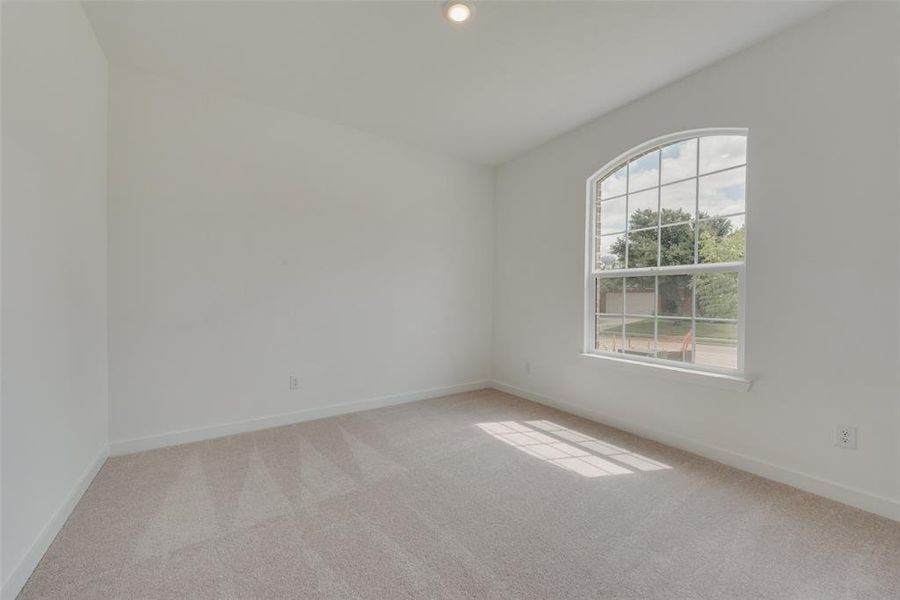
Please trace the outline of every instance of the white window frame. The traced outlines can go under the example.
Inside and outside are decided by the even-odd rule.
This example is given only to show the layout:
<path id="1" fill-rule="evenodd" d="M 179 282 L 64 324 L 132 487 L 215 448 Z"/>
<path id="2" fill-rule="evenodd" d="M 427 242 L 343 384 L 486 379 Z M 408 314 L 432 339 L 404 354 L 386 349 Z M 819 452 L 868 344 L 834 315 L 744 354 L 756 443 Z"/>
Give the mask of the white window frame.
<path id="1" fill-rule="evenodd" d="M 745 352 L 747 336 L 746 279 L 750 242 L 749 228 L 750 192 L 749 186 L 750 152 L 749 130 L 745 128 L 706 128 L 679 132 L 652 139 L 623 153 L 607 163 L 588 178 L 586 188 L 584 327 L 583 354 L 591 356 L 664 367 L 670 369 L 743 379 L 745 371 Z M 718 135 L 741 135 L 747 139 L 747 156 L 745 176 L 745 239 L 744 260 L 740 262 L 628 268 L 603 271 L 595 271 L 596 217 L 597 185 L 606 177 L 636 157 L 664 146 L 690 139 Z M 596 278 L 690 274 L 721 271 L 737 272 L 738 282 L 737 338 L 737 369 L 729 369 L 646 356 L 601 351 L 595 349 L 596 316 L 595 311 Z M 691 320 L 692 327 L 696 328 L 696 301 L 695 297 Z M 692 356 L 696 356 L 696 336 L 692 341 L 694 348 Z M 686 180 L 699 179 L 699 172 Z M 626 211 L 626 232 L 628 227 Z M 628 179 L 626 171 L 626 187 Z"/>

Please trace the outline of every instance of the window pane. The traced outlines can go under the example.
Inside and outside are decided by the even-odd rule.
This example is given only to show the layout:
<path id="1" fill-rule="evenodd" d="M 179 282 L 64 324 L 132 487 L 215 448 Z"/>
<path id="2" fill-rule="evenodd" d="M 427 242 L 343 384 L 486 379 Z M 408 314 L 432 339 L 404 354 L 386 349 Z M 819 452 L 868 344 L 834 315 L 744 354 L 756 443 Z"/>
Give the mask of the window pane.
<path id="1" fill-rule="evenodd" d="M 708 263 L 737 262 L 744 260 L 745 246 L 745 239 L 744 216 L 725 218 L 721 217 L 700 222 L 698 253 L 699 263 Z"/>
<path id="2" fill-rule="evenodd" d="M 660 155 L 659 150 L 654 150 L 634 160 L 629 163 L 629 173 L 628 177 L 629 183 L 628 191 L 646 189 L 658 185 L 659 181 L 659 159 Z"/>
<path id="3" fill-rule="evenodd" d="M 739 135 L 737 136 L 711 136 L 700 138 L 699 161 L 699 172 L 702 174 L 735 166 L 746 164 L 746 136 Z"/>
<path id="4" fill-rule="evenodd" d="M 730 369 L 737 369 L 737 325 L 733 323 L 698 321 L 696 325 L 697 338 L 696 345 L 696 364 L 706 366 Z"/>
<path id="5" fill-rule="evenodd" d="M 629 232 L 628 237 L 628 267 L 633 268 L 657 266 L 658 256 L 658 245 L 657 241 L 658 229 L 655 228 Z"/>
<path id="6" fill-rule="evenodd" d="M 741 214 L 742 215 L 736 215 L 725 217 L 716 217 L 713 219 L 702 221 L 703 227 L 710 221 L 715 221 L 718 223 L 717 227 L 723 227 L 722 222 L 727 221 L 730 225 L 730 229 L 727 233 L 735 232 L 744 227 L 745 221 L 745 215 Z"/>
<path id="7" fill-rule="evenodd" d="M 602 270 L 624 268 L 625 264 L 625 234 L 612 235 L 600 236 L 597 243 L 596 270 Z"/>
<path id="8" fill-rule="evenodd" d="M 622 317 L 603 317 L 597 316 L 595 319 L 595 348 L 597 351 L 610 352 L 619 352 L 623 346 L 622 330 L 623 322 Z"/>
<path id="9" fill-rule="evenodd" d="M 625 317 L 625 353 L 643 356 L 655 356 L 654 325 L 654 318 Z"/>
<path id="10" fill-rule="evenodd" d="M 626 192 L 626 168 L 623 166 L 602 180 L 600 184 L 600 198 L 608 198 L 625 194 Z"/>
<path id="11" fill-rule="evenodd" d="M 626 214 L 625 216 L 626 204 L 626 199 L 623 197 L 617 199 L 605 201 L 600 203 L 598 208 L 599 224 L 599 230 L 600 234 L 605 234 L 625 231 Z"/>
<path id="12" fill-rule="evenodd" d="M 745 204 L 745 182 L 746 166 L 712 175 L 701 177 L 699 181 L 699 207 L 700 218 L 743 213 Z"/>
<path id="13" fill-rule="evenodd" d="M 696 176 L 697 164 L 697 139 L 691 139 L 664 147 L 661 150 L 662 183 L 674 181 Z"/>
<path id="14" fill-rule="evenodd" d="M 622 314 L 624 310 L 623 279 L 618 277 L 613 278 L 597 278 L 596 285 L 595 312 L 600 313 L 615 313 Z"/>
<path id="15" fill-rule="evenodd" d="M 738 291 L 738 274 L 734 272 L 723 272 L 721 273 L 707 273 L 694 275 L 694 280 L 697 296 L 697 316 L 705 318 L 737 319 Z"/>
<path id="16" fill-rule="evenodd" d="M 690 319 L 668 319 L 660 318 L 657 323 L 658 329 L 657 354 L 658 358 L 683 362 L 693 362 L 692 339 L 692 327 Z"/>
<path id="17" fill-rule="evenodd" d="M 696 179 L 665 186 L 660 189 L 661 219 L 663 224 L 689 221 L 694 218 L 696 210 Z"/>
<path id="18" fill-rule="evenodd" d="M 660 228 L 660 262 L 661 266 L 694 264 L 694 227 L 690 224 L 682 224 Z"/>
<path id="19" fill-rule="evenodd" d="M 651 276 L 645 276 L 643 277 L 629 277 L 625 279 L 625 312 L 630 315 L 653 315 L 656 302 L 655 277 Z"/>
<path id="20" fill-rule="evenodd" d="M 629 225 L 631 229 L 636 229 L 654 226 L 658 224 L 657 214 L 658 208 L 658 189 L 653 189 L 635 194 L 629 194 L 628 201 Z"/>
<path id="21" fill-rule="evenodd" d="M 692 279 L 690 275 L 668 275 L 658 277 L 658 315 L 677 316 L 692 317 L 693 294 Z"/>

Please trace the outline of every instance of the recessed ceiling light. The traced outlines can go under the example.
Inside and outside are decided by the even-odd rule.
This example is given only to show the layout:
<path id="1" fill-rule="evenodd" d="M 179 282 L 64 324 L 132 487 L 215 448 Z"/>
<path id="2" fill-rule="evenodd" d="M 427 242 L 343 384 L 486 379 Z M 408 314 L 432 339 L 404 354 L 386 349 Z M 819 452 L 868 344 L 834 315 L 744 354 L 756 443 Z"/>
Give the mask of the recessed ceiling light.
<path id="1" fill-rule="evenodd" d="M 471 15 L 471 8 L 466 3 L 460 2 L 451 2 L 445 5 L 445 15 L 451 22 L 460 23 L 465 22 Z"/>

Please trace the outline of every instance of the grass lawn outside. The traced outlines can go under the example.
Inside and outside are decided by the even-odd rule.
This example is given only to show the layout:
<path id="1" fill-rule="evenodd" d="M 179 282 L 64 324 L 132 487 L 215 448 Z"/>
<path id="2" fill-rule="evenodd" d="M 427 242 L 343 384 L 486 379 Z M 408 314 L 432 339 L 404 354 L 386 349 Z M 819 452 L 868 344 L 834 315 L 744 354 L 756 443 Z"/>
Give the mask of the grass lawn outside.
<path id="1" fill-rule="evenodd" d="M 696 328 L 697 342 L 733 345 L 736 340 L 737 327 L 735 323 L 728 323 L 697 321 Z M 660 316 L 658 324 L 658 336 L 663 337 L 683 337 L 691 330 L 691 324 L 689 320 L 666 319 Z M 654 318 L 647 318 L 634 321 L 630 321 L 625 324 L 625 331 L 628 337 L 654 337 Z M 600 329 L 601 334 L 618 334 L 622 333 L 622 326 L 619 322 Z"/>

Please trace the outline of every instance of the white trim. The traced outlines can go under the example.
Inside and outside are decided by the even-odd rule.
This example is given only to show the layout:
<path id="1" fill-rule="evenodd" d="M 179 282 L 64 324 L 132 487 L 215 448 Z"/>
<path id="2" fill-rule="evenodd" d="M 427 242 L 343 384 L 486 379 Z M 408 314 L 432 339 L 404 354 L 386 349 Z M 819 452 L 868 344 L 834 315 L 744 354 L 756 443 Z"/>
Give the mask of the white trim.
<path id="1" fill-rule="evenodd" d="M 3 600 L 14 600 L 20 592 L 69 517 L 83 495 L 90 485 L 109 455 L 109 447 L 104 447 L 91 464 L 81 476 L 62 504 L 56 511 L 26 553 L 18 565 L 3 584 L 0 596 Z"/>
<path id="2" fill-rule="evenodd" d="M 900 522 L 900 501 L 895 500 L 787 468 L 681 436 L 661 431 L 609 416 L 574 403 L 559 400 L 494 380 L 490 386 L 495 389 L 551 407 L 698 455 L 762 477 L 789 485 L 822 497 Z"/>
<path id="3" fill-rule="evenodd" d="M 636 369 L 648 369 L 640 372 L 641 376 L 645 375 L 662 378 L 677 382 L 742 392 L 747 392 L 752 385 L 752 381 L 742 376 L 729 373 L 687 367 L 675 361 L 668 361 L 661 359 L 650 359 L 642 357 L 633 357 L 596 352 L 598 353 L 581 353 L 581 357 L 610 361 L 611 365 L 619 366 Z"/>
<path id="4" fill-rule="evenodd" d="M 723 262 L 721 263 L 713 263 L 659 266 L 655 267 L 640 267 L 594 271 L 592 276 L 606 279 L 640 276 L 688 274 L 716 272 L 732 272 L 741 271 L 745 266 L 743 262 Z"/>
<path id="5" fill-rule="evenodd" d="M 110 442 L 110 455 L 119 456 L 137 452 L 216 438 L 334 416 L 449 395 L 484 389 L 491 385 L 487 380 L 467 383 L 341 403 L 333 405 L 306 409 L 294 412 L 255 418 L 210 426 L 172 432 L 139 438 Z"/>

